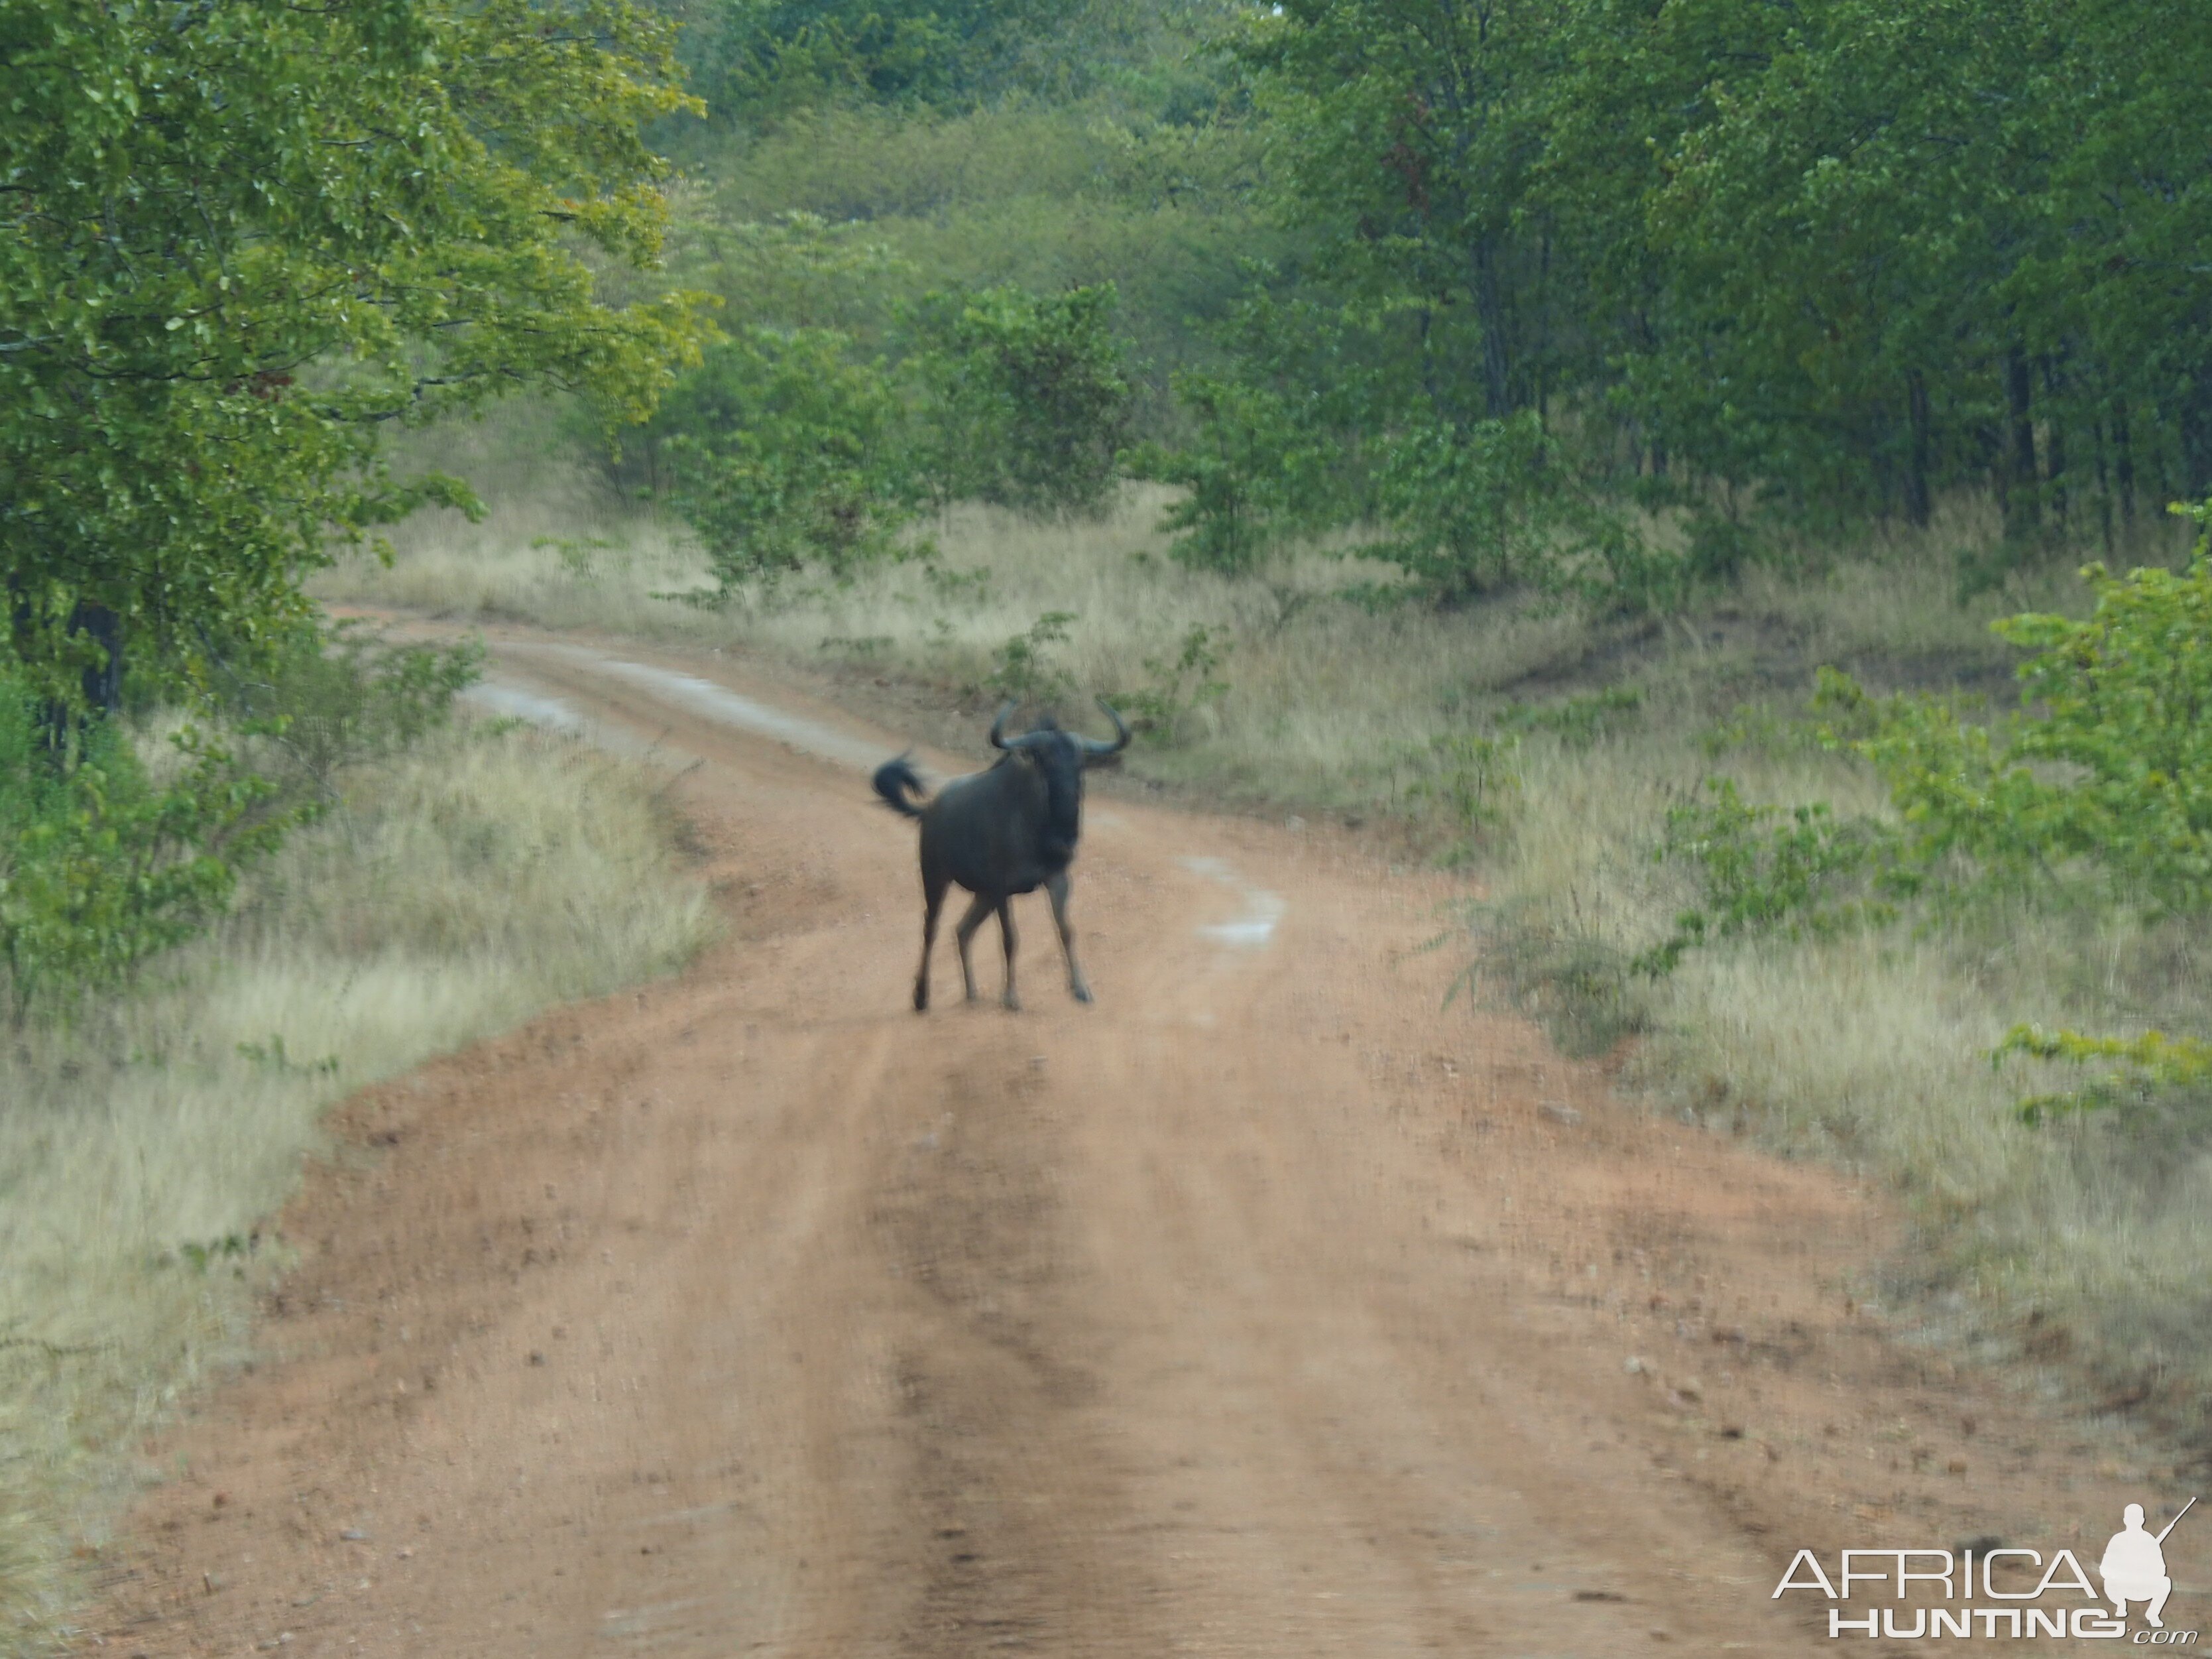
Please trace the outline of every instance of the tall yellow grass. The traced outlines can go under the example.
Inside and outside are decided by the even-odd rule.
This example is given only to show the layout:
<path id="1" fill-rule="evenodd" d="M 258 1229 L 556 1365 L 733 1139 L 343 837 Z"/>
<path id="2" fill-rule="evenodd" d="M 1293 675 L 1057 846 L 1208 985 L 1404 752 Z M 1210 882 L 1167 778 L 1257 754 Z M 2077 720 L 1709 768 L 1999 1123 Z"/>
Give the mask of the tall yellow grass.
<path id="1" fill-rule="evenodd" d="M 146 1471 L 132 1461 L 141 1432 L 210 1368 L 245 1352 L 249 1291 L 266 1258 L 238 1251 L 287 1196 L 319 1140 L 317 1114 L 337 1096 L 557 1003 L 668 970 L 696 948 L 708 928 L 702 890 L 681 868 L 643 776 L 557 739 L 458 733 L 360 778 L 339 810 L 290 841 L 219 931 L 159 961 L 135 991 L 85 1009 L 71 1024 L 26 1030 L 0 1056 L 0 1653 L 40 1653 L 64 1637 L 73 1551 L 100 1543 L 108 1519 Z"/>

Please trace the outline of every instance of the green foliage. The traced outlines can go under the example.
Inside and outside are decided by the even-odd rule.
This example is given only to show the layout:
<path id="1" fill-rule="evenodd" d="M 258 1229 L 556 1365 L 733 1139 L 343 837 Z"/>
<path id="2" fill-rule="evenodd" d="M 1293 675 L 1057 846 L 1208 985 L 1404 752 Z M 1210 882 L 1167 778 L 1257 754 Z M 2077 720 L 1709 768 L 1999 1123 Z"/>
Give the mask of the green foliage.
<path id="1" fill-rule="evenodd" d="M 1552 704 L 1511 704 L 1492 717 L 1492 725 L 1501 732 L 1521 734 L 1541 732 L 1554 735 L 1563 747 L 1573 750 L 1586 749 L 1630 723 L 1630 717 L 1641 715 L 1642 695 L 1632 687 L 1614 686 L 1593 693 L 1574 696 Z"/>
<path id="2" fill-rule="evenodd" d="M 2120 1063 L 2078 1089 L 2022 1098 L 2016 1107 L 2021 1120 L 2031 1125 L 2142 1100 L 2160 1091 L 2201 1089 L 2212 1082 L 2212 1044 L 2150 1030 L 2131 1039 L 2087 1036 L 2063 1028 L 2053 1034 L 2031 1023 L 2014 1027 L 1990 1054 L 1991 1064 L 2001 1067 L 2008 1058 L 2021 1054 L 2042 1061 L 2081 1066 L 2108 1059 Z"/>
<path id="3" fill-rule="evenodd" d="M 1267 388 L 1214 375 L 1188 374 L 1175 377 L 1174 393 L 1193 430 L 1191 438 L 1176 447 L 1148 444 L 1133 457 L 1138 475 L 1180 486 L 1186 491 L 1164 514 L 1159 528 L 1174 534 L 1170 551 L 1184 564 L 1230 575 L 1249 571 L 1304 524 L 1307 492 L 1299 486 L 1320 460 L 1320 452 L 1279 394 Z"/>
<path id="4" fill-rule="evenodd" d="M 763 220 L 738 219 L 710 209 L 688 214 L 675 226 L 670 264 L 680 279 L 713 290 L 732 328 L 836 329 L 854 333 L 874 314 L 880 295 L 912 278 L 914 266 L 884 242 L 873 226 L 860 219 L 836 223 L 805 208 L 779 207 Z"/>
<path id="5" fill-rule="evenodd" d="M 2044 906 L 2064 900 L 2084 877 L 2097 883 L 2093 895 L 2197 915 L 2212 903 L 2212 742 L 2204 733 L 2212 678 L 2212 530 L 2185 572 L 2142 568 L 2121 579 L 2093 564 L 2083 572 L 2095 599 L 2087 619 L 2027 613 L 1993 624 L 2001 637 L 2034 652 L 2020 668 L 2022 708 L 1995 720 L 1976 720 L 1952 699 L 1909 695 L 1874 698 L 1843 674 L 1823 668 L 1815 702 L 1827 745 L 1868 759 L 1889 790 L 1899 826 L 1836 820 L 1825 805 L 1747 806 L 1727 779 L 1709 782 L 1710 798 L 1674 808 L 1659 857 L 1691 862 L 1705 888 L 1702 904 L 1678 917 L 1674 933 L 1637 960 L 1652 975 L 1671 971 L 1688 949 L 1732 936 L 1819 936 L 1891 916 L 1899 900 L 1924 894 L 1946 904 L 1996 889 Z M 2126 1040 L 2024 1025 L 2014 1028 L 1990 1056 L 1997 1064 L 2015 1056 L 2076 1066 L 2117 1062 L 2081 1088 L 2023 1098 L 2018 1112 L 2030 1124 L 2212 1083 L 2212 1045 L 2153 1031 Z"/>
<path id="6" fill-rule="evenodd" d="M 17 676 L 0 676 L 0 961 L 18 1022 L 38 998 L 61 1005 L 83 991 L 119 981 L 146 959 L 195 935 L 228 906 L 240 874 L 335 798 L 341 772 L 400 752 L 449 720 L 453 697 L 479 674 L 481 647 L 390 646 L 343 624 L 326 636 L 308 630 L 289 636 L 261 673 L 241 676 L 212 656 L 216 705 L 239 734 L 235 743 L 218 743 L 188 726 L 169 740 L 179 760 L 157 781 L 113 720 L 92 719 L 76 727 L 69 753 L 56 753 L 42 702 Z"/>
<path id="7" fill-rule="evenodd" d="M 1425 745 L 1402 748 L 1393 757 L 1392 766 L 1412 773 L 1402 792 L 1407 802 L 1440 818 L 1453 838 L 1443 852 L 1443 863 L 1455 866 L 1469 862 L 1480 852 L 1485 839 L 1504 827 L 1519 796 L 1522 780 L 1514 761 L 1518 740 L 1460 731 L 1439 735 Z"/>
<path id="8" fill-rule="evenodd" d="M 1776 549 L 1764 528 L 1778 516 L 1826 526 L 1894 515 L 1924 523 L 1945 489 L 1990 489 L 2004 503 L 2013 565 L 2043 536 L 2115 535 L 2146 498 L 2212 484 L 2212 268 L 2185 255 L 2212 233 L 2211 117 L 2191 91 L 2212 69 L 2212 42 L 2184 1 L 1966 0 L 1930 9 L 1850 0 L 1808 9 L 1736 0 L 1517 0 L 1504 6 L 1412 0 L 1300 0 L 1249 12 L 1232 39 L 1267 162 L 1257 193 L 1299 252 L 1267 280 L 1279 309 L 1333 317 L 1340 352 L 1237 348 L 1229 377 L 1289 412 L 1308 441 L 1346 431 L 1362 454 L 1337 521 L 1375 523 L 1430 594 L 1446 599 L 1531 581 L 1601 610 L 1665 610 Z M 1680 555 L 1632 533 L 1632 503 L 1680 518 Z M 1224 503 L 1265 497 L 1266 484 L 1202 480 Z"/>
<path id="9" fill-rule="evenodd" d="M 1111 284 L 1120 297 L 1113 325 L 1128 341 L 1133 371 L 1146 376 L 1143 413 L 1157 419 L 1166 376 L 1212 356 L 1206 329 L 1244 289 L 1240 259 L 1276 250 L 1283 238 L 1257 222 L 1249 191 L 1254 141 L 1236 125 L 1170 126 L 1105 99 L 1077 102 L 1012 101 L 955 113 L 865 107 L 828 107 L 784 120 L 755 140 L 720 143 L 698 168 L 711 188 L 687 197 L 672 241 L 671 265 L 681 283 L 715 292 L 740 321 L 847 329 L 873 350 L 892 345 L 899 312 L 933 291 L 970 293 L 1010 284 L 1042 295 Z"/>
<path id="10" fill-rule="evenodd" d="M 64 766 L 51 750 L 40 700 L 18 676 L 0 677 L 0 959 L 15 1018 L 19 1023 L 40 996 L 60 997 L 119 979 L 146 957 L 190 936 L 228 904 L 239 869 L 270 850 L 296 814 L 270 809 L 276 786 L 248 772 L 232 752 L 186 729 L 172 740 L 183 764 L 178 776 L 163 785 L 152 782 L 121 731 L 99 720 L 81 728 L 76 752 Z"/>
<path id="11" fill-rule="evenodd" d="M 907 445 L 903 406 L 881 364 L 853 357 L 849 339 L 833 330 L 749 328 L 716 349 L 672 397 L 662 419 L 678 432 L 668 445 L 675 478 L 671 498 L 700 538 L 719 584 L 712 601 L 724 603 L 745 582 L 771 582 L 815 561 L 842 578 L 865 563 L 899 554 L 898 534 L 917 515 L 921 493 Z"/>
<path id="12" fill-rule="evenodd" d="M 684 270 L 762 324 L 836 327 L 888 351 L 893 317 L 929 292 L 1054 294 L 1115 283 L 1129 352 L 1140 470 L 1188 491 L 1170 521 L 1182 557 L 1206 567 L 1247 570 L 1296 539 L 1343 530 L 1406 565 L 1411 594 L 1443 604 L 1517 587 L 1606 613 L 1664 612 L 1802 541 L 1773 529 L 1928 517 L 1944 491 L 1994 491 L 2012 533 L 2002 548 L 1965 550 L 1966 572 L 2008 570 L 2049 540 L 2118 535 L 2147 503 L 2212 484 L 2212 269 L 2190 253 L 2212 234 L 2211 116 L 2196 91 L 2212 73 L 2212 43 L 2185 0 L 1972 0 L 1902 13 L 1886 0 L 1841 0 L 1809 13 L 1743 0 L 1299 1 L 1282 6 L 689 3 L 694 36 L 744 137 L 721 141 L 697 246 L 725 250 Z M 888 256 L 868 271 L 763 281 L 736 226 L 798 210 Z M 1034 503 L 1040 485 L 967 439 L 1006 425 L 1000 393 L 977 394 L 961 370 L 959 410 L 933 437 L 939 489 Z"/>
<path id="13" fill-rule="evenodd" d="M 203 671 L 202 631 L 254 649 L 306 614 L 297 581 L 331 549 L 428 501 L 467 502 L 452 479 L 396 479 L 378 460 L 378 431 L 473 408 L 531 382 L 587 392 L 615 418 L 641 415 L 702 332 L 693 299 L 675 292 L 618 307 L 598 299 L 586 255 L 649 265 L 661 235 L 663 164 L 640 140 L 639 123 L 689 107 L 674 86 L 669 24 L 632 0 L 345 0 L 310 9 L 228 3 L 180 9 L 25 0 L 0 15 L 9 96 L 0 106 L 0 575 L 17 662 L 37 693 L 76 701 L 85 648 L 72 623 L 86 604 L 112 612 L 149 662 L 190 684 Z"/>
<path id="14" fill-rule="evenodd" d="M 621 552 L 619 544 L 596 537 L 571 538 L 545 537 L 533 539 L 530 545 L 533 551 L 553 549 L 563 571 L 575 581 L 585 582 L 598 580 L 601 567 L 599 554 Z"/>
<path id="15" fill-rule="evenodd" d="M 254 1064 L 278 1072 L 294 1072 L 336 1076 L 341 1064 L 335 1056 L 325 1056 L 313 1061 L 295 1060 L 288 1052 L 282 1034 L 273 1034 L 266 1044 L 240 1041 L 235 1049 L 240 1057 Z"/>
<path id="16" fill-rule="evenodd" d="M 483 648 L 472 639 L 448 647 L 385 642 L 357 623 L 341 622 L 325 632 L 301 636 L 264 680 L 231 682 L 225 701 L 263 739 L 250 757 L 257 769 L 276 784 L 283 800 L 335 800 L 342 772 L 398 754 L 449 723 L 456 695 L 481 678 Z"/>
<path id="17" fill-rule="evenodd" d="M 1978 881 L 2050 890 L 2074 863 L 2100 875 L 2124 895 L 2169 911 L 2201 912 L 2212 903 L 2212 557 L 2202 543 L 2186 572 L 2146 568 L 2117 578 L 2094 564 L 2083 572 L 2096 597 L 2093 614 L 2082 622 L 2052 615 L 2018 615 L 1994 625 L 2002 637 L 2036 652 L 2021 668 L 2023 709 L 2002 719 L 1977 723 L 1950 701 L 1918 696 L 1869 700 L 1840 675 L 1826 682 L 1831 703 L 1858 711 L 1874 729 L 1850 744 L 1876 766 L 1905 820 L 1909 858 L 1923 866 L 1956 858 Z"/>
<path id="18" fill-rule="evenodd" d="M 1778 934 L 1788 938 L 1823 937 L 1893 913 L 1895 838 L 1883 826 L 1862 820 L 1838 820 L 1826 803 L 1801 804 L 1787 810 L 1744 802 L 1733 780 L 1715 777 L 1704 785 L 1706 798 L 1685 802 L 1668 811 L 1665 839 L 1653 857 L 1686 862 L 1695 869 L 1702 890 L 1700 904 L 1678 913 L 1671 936 L 1638 956 L 1634 966 L 1654 978 L 1672 972 L 1689 949 L 1723 938 Z"/>
<path id="19" fill-rule="evenodd" d="M 1198 710 L 1226 696 L 1231 685 L 1218 677 L 1223 658 L 1231 647 L 1230 628 L 1194 624 L 1184 637 L 1176 656 L 1146 656 L 1142 664 L 1152 680 L 1147 686 L 1109 698 L 1129 722 L 1133 732 L 1173 743 Z"/>
<path id="20" fill-rule="evenodd" d="M 694 87 L 705 96 L 717 121 L 758 123 L 824 102 L 858 99 L 893 103 L 954 103 L 1018 83 L 1038 47 L 1085 10 L 1077 0 L 725 0 L 719 6 L 693 6 L 687 51 Z"/>
<path id="21" fill-rule="evenodd" d="M 1113 290 L 1099 287 L 1042 297 L 1006 285 L 973 295 L 931 294 L 907 320 L 904 361 L 866 356 L 854 336 L 836 328 L 741 324 L 674 388 L 655 417 L 651 440 L 668 476 L 668 499 L 697 534 L 719 581 L 713 601 L 725 602 L 741 583 L 770 582 L 813 564 L 844 580 L 864 564 L 914 552 L 900 538 L 927 502 L 974 497 L 1039 513 L 1095 511 L 1109 491 L 1132 395 L 1109 326 Z M 792 222 L 771 237 L 777 263 L 801 276 L 793 292 L 805 296 L 809 282 L 874 264 L 810 223 Z"/>
<path id="22" fill-rule="evenodd" d="M 1698 735 L 1698 745 L 1708 759 L 1717 759 L 1735 750 L 1765 756 L 1815 756 L 1834 747 L 1846 735 L 1836 722 L 1844 707 L 1836 699 L 1836 687 L 1848 687 L 1848 698 L 1865 703 L 1863 692 L 1838 671 L 1825 667 L 1816 670 L 1816 692 L 1813 703 L 1814 713 L 1828 717 L 1826 723 L 1817 723 L 1768 703 L 1737 703 L 1729 713 Z"/>
<path id="23" fill-rule="evenodd" d="M 979 567 L 965 570 L 951 570 L 932 561 L 925 560 L 921 567 L 923 577 L 933 595 L 941 602 L 955 606 L 978 604 L 988 597 L 992 575 L 987 568 Z"/>
<path id="24" fill-rule="evenodd" d="M 1102 509 L 1110 491 L 1128 422 L 1133 390 L 1123 369 L 1124 349 L 1109 327 L 1117 295 L 1110 284 L 1042 296 L 1008 284 L 965 295 L 932 293 L 916 308 L 908 326 L 917 346 L 914 367 L 922 384 L 928 458 L 924 465 L 940 498 L 977 498 L 1038 513 L 1093 513 Z"/>
<path id="25" fill-rule="evenodd" d="M 1474 421 L 1460 429 L 1425 424 L 1379 437 L 1374 463 L 1376 516 L 1387 528 L 1384 540 L 1364 552 L 1397 562 L 1436 601 L 1446 603 L 1481 595 L 1530 575 L 1544 564 L 1558 530 L 1553 510 L 1559 496 L 1546 475 L 1557 466 L 1541 425 L 1531 411 L 1504 418 Z"/>
<path id="26" fill-rule="evenodd" d="M 1026 632 L 1010 637 L 994 655 L 994 667 L 981 687 L 998 699 L 1049 706 L 1073 701 L 1079 692 L 1073 677 L 1063 666 L 1053 660 L 1052 647 L 1068 643 L 1070 625 L 1078 619 L 1073 613 L 1054 611 L 1042 613 Z"/>
<path id="27" fill-rule="evenodd" d="M 1448 992 L 1447 1002 L 1483 980 L 1502 991 L 1511 1006 L 1542 1024 L 1563 1053 L 1578 1058 L 1607 1052 L 1624 1038 L 1648 1030 L 1650 1022 L 1639 977 L 1630 958 L 1605 938 L 1575 903 L 1562 913 L 1522 901 L 1501 904 L 1469 904 L 1462 912 L 1470 932 L 1482 942 L 1480 953 Z"/>
<path id="28" fill-rule="evenodd" d="M 233 1261 L 234 1276 L 244 1277 L 243 1259 L 252 1254 L 260 1244 L 259 1233 L 243 1235 L 234 1233 L 204 1241 L 188 1241 L 178 1247 L 174 1256 L 167 1261 L 181 1260 L 198 1273 L 204 1275 L 211 1265 L 226 1260 Z"/>
<path id="29" fill-rule="evenodd" d="M 1139 473 L 1186 488 L 1162 526 L 1180 534 L 1173 550 L 1187 563 L 1231 572 L 1250 570 L 1284 544 L 1324 531 L 1364 530 L 1350 552 L 1400 565 L 1407 580 L 1368 595 L 1378 601 L 1451 605 L 1519 585 L 1602 612 L 1661 609 L 1687 594 L 1688 566 L 1652 550 L 1621 510 L 1606 501 L 1534 409 L 1493 418 L 1455 412 L 1450 400 L 1411 379 L 1399 315 L 1278 301 L 1260 291 L 1240 306 L 1230 332 L 1233 373 L 1181 375 L 1172 382 L 1188 433 L 1178 444 L 1149 444 L 1135 458 Z"/>

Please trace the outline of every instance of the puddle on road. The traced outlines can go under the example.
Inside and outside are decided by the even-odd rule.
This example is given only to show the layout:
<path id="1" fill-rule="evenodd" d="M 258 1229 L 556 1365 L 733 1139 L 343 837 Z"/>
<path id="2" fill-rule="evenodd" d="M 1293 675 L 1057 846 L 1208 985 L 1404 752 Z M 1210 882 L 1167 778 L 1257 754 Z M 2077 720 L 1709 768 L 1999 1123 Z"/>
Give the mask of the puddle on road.
<path id="1" fill-rule="evenodd" d="M 657 693 L 716 721 L 744 728 L 817 754 L 871 769 L 884 758 L 883 750 L 820 723 L 789 714 L 704 679 L 599 655 L 580 647 L 544 645 L 522 648 L 570 658 Z M 1185 868 L 1236 893 L 1241 910 L 1230 920 L 1199 926 L 1199 936 L 1237 949 L 1267 946 L 1287 906 L 1281 895 L 1245 881 L 1224 858 L 1194 855 L 1180 860 Z M 612 747 L 635 747 L 559 699 L 489 678 L 464 693 L 484 708 Z M 1122 823 L 1115 814 L 1092 814 L 1091 823 L 1102 827 Z"/>
<path id="2" fill-rule="evenodd" d="M 565 656 L 602 674 L 630 682 L 708 718 L 753 731 L 812 753 L 872 770 L 890 756 L 887 751 L 819 723 L 785 712 L 702 678 L 600 655 L 579 647 L 542 645 L 522 648 Z"/>
<path id="3" fill-rule="evenodd" d="M 1234 947 L 1250 948 L 1269 944 L 1276 925 L 1286 911 L 1286 902 L 1277 894 L 1247 883 L 1224 859 L 1209 857 L 1187 857 L 1179 861 L 1187 868 L 1237 893 L 1243 906 L 1239 914 L 1227 922 L 1202 925 L 1197 930 L 1200 936 Z"/>
<path id="4" fill-rule="evenodd" d="M 558 698 L 526 689 L 495 677 L 489 677 L 461 691 L 461 698 L 495 716 L 521 719 L 533 725 L 585 741 L 604 749 L 633 758 L 651 758 L 653 750 L 628 735 L 588 718 Z"/>

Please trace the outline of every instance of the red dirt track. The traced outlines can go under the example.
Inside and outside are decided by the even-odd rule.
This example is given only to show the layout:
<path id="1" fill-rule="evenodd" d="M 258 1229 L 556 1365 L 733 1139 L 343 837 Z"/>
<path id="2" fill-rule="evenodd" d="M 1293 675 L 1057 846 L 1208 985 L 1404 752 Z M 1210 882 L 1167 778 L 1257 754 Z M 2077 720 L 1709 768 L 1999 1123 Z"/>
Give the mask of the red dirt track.
<path id="1" fill-rule="evenodd" d="M 1070 1001 L 1042 898 L 1021 900 L 1023 1015 L 1002 1012 L 995 925 L 976 936 L 982 1002 L 964 1007 L 947 925 L 928 1016 L 908 1009 L 920 921 L 913 826 L 870 804 L 863 773 L 723 723 L 515 630 L 491 640 L 501 675 L 695 767 L 672 787 L 704 845 L 729 934 L 682 978 L 568 1009 L 355 1097 L 332 1119 L 341 1153 L 313 1171 L 278 1225 L 301 1261 L 267 1302 L 258 1364 L 216 1389 L 155 1452 L 182 1475 L 149 1492 L 112 1552 L 115 1582 L 87 1643 L 143 1655 L 1160 1656 L 1765 1654 L 1829 1650 L 1823 1603 L 1769 1594 L 1796 1547 L 1950 1543 L 1985 1533 L 2095 1549 L 2147 1479 L 2105 1467 L 2074 1427 L 1853 1308 L 1896 1235 L 1876 1203 L 1832 1171 L 1780 1162 L 1610 1100 L 1601 1071 L 1559 1060 L 1525 1023 L 1443 1003 L 1458 947 L 1426 951 L 1449 882 L 1391 870 L 1348 836 L 1172 812 L 1094 792 L 1075 875 L 1074 917 L 1097 1004 Z M 720 681 L 894 753 L 906 743 L 731 664 L 623 654 Z M 1258 915 L 1256 892 L 1283 903 L 1263 942 L 1200 930 Z"/>

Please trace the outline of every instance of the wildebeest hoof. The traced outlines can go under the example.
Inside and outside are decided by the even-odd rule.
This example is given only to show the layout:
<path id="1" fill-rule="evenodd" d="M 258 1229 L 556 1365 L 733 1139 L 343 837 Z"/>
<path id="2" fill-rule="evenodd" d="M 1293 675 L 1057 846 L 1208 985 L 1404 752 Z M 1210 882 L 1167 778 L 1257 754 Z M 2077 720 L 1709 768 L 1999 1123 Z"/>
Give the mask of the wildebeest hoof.
<path id="1" fill-rule="evenodd" d="M 929 997 L 926 988 L 917 987 L 913 997 L 913 1007 L 915 1011 L 920 1012 L 927 1011 L 929 1005 Z"/>
<path id="2" fill-rule="evenodd" d="M 1087 985 L 1077 985 L 1071 988 L 1074 998 L 1080 1003 L 1090 1003 L 1094 1000 L 1092 994 Z"/>
<path id="3" fill-rule="evenodd" d="M 1022 1005 L 1018 997 L 1012 991 L 1008 991 L 1002 998 L 1003 1006 L 1007 1011 L 1022 1012 Z"/>

